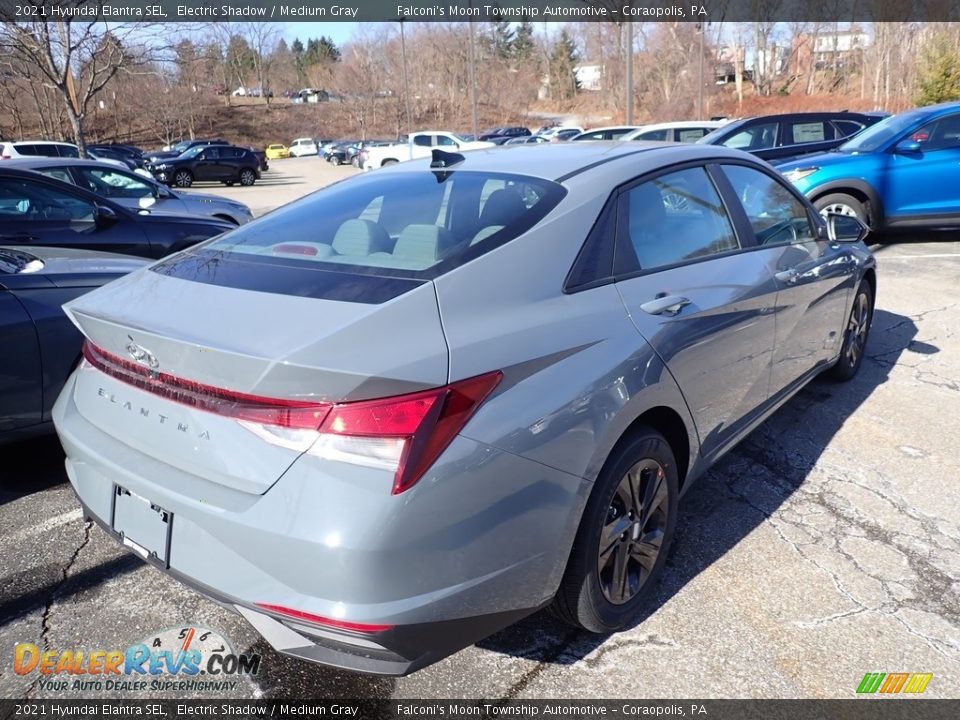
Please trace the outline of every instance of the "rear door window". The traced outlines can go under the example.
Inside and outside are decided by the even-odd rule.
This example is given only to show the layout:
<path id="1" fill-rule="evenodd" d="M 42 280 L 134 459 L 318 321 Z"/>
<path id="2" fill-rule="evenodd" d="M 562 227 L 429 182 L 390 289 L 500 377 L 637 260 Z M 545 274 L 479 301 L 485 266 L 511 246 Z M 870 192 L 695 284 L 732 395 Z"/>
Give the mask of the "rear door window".
<path id="1" fill-rule="evenodd" d="M 806 121 L 792 122 L 788 124 L 789 130 L 788 136 L 785 140 L 785 144 L 801 144 L 815 142 L 821 142 L 833 139 L 833 128 L 829 123 L 823 120 L 812 120 Z"/>
<path id="2" fill-rule="evenodd" d="M 694 143 L 711 131 L 707 128 L 681 128 L 675 129 L 676 140 L 685 143 Z"/>
<path id="3" fill-rule="evenodd" d="M 665 129 L 653 130 L 642 133 L 635 138 L 636 140 L 651 141 L 667 141 L 669 138 L 669 130 Z"/>
<path id="4" fill-rule="evenodd" d="M 129 199 L 136 199 L 154 197 L 154 188 L 131 174 L 120 171 L 83 167 L 78 170 L 89 189 L 97 194 L 109 197 Z"/>
<path id="5" fill-rule="evenodd" d="M 55 151 L 60 157 L 73 158 L 79 158 L 79 151 L 77 147 L 64 144 L 59 144 L 55 146 Z"/>
<path id="6" fill-rule="evenodd" d="M 756 124 L 735 133 L 721 142 L 720 144 L 729 148 L 751 151 L 773 148 L 778 144 L 778 136 L 779 122 L 769 122 Z"/>
<path id="7" fill-rule="evenodd" d="M 858 122 L 850 120 L 834 120 L 833 125 L 835 126 L 837 133 L 836 137 L 847 137 L 856 133 L 863 129 L 864 125 Z"/>
<path id="8" fill-rule="evenodd" d="M 25 143 L 14 143 L 13 147 L 18 154 L 24 156 L 36 156 L 39 154 L 36 145 Z"/>

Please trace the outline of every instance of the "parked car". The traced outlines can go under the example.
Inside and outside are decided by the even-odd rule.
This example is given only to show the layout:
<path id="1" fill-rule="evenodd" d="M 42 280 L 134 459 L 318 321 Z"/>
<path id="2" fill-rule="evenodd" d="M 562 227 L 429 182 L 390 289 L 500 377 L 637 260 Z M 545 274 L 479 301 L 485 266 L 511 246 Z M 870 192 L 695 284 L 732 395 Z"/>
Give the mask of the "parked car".
<path id="1" fill-rule="evenodd" d="M 183 188 L 191 187 L 195 181 L 217 181 L 229 186 L 239 182 L 242 186 L 252 186 L 260 177 L 261 160 L 250 150 L 242 147 L 215 145 L 196 146 L 177 157 L 163 160 L 156 164 L 146 166 L 160 182 Z"/>
<path id="2" fill-rule="evenodd" d="M 328 149 L 325 155 L 326 160 L 334 165 L 350 164 L 352 159 L 357 152 L 357 148 L 359 141 L 342 141 L 335 144 Z"/>
<path id="3" fill-rule="evenodd" d="M 537 144 L 550 142 L 548 139 L 538 135 L 531 135 L 522 137 L 512 138 L 506 141 L 503 145 L 530 144 Z"/>
<path id="4" fill-rule="evenodd" d="M 566 142 L 579 135 L 582 131 L 577 128 L 563 128 L 549 136 L 550 142 Z"/>
<path id="5" fill-rule="evenodd" d="M 626 141 L 652 141 L 683 142 L 692 143 L 727 124 L 728 120 L 711 120 L 709 121 L 679 121 L 659 123 L 645 125 L 630 133 L 622 135 L 619 139 Z"/>
<path id="6" fill-rule="evenodd" d="M 862 361 L 876 289 L 876 265 L 855 219 L 824 219 L 780 174 L 747 153 L 693 144 L 566 143 L 462 154 L 433 149 L 431 156 L 334 183 L 208 243 L 68 303 L 65 309 L 86 335 L 85 364 L 70 378 L 53 411 L 71 482 L 87 515 L 152 565 L 242 614 L 280 653 L 379 675 L 411 673 L 549 604 L 573 627 L 606 634 L 637 623 L 653 598 L 677 528 L 679 494 L 820 372 L 850 379 Z"/>
<path id="7" fill-rule="evenodd" d="M 294 140 L 289 147 L 289 155 L 296 157 L 300 157 L 310 155 L 317 155 L 318 147 L 313 138 L 299 138 Z"/>
<path id="8" fill-rule="evenodd" d="M 160 161 L 171 158 L 177 157 L 189 150 L 195 147 L 213 145 L 229 145 L 230 143 L 222 139 L 210 139 L 206 140 L 198 139 L 182 141 L 170 146 L 169 150 L 146 153 L 144 157 L 145 166 L 153 165 Z"/>
<path id="9" fill-rule="evenodd" d="M 266 146 L 265 154 L 268 159 L 285 159 L 290 157 L 290 152 L 288 147 L 282 144 L 277 143 Z"/>
<path id="10" fill-rule="evenodd" d="M 502 139 L 501 142 L 505 142 L 506 140 L 511 138 L 531 135 L 531 131 L 528 128 L 520 126 L 505 126 L 492 128 L 481 134 L 476 138 L 480 141 L 494 141 Z"/>
<path id="11" fill-rule="evenodd" d="M 131 171 L 144 168 L 145 163 L 142 156 L 135 156 L 127 152 L 107 146 L 87 146 L 87 153 L 90 158 L 115 163 L 119 163 Z"/>
<path id="12" fill-rule="evenodd" d="M 248 222 L 253 216 L 248 206 L 236 201 L 205 193 L 179 193 L 154 180 L 95 161 L 78 159 L 24 158 L 11 161 L 10 167 L 32 170 L 53 178 L 82 187 L 132 210 L 153 210 L 211 216 L 238 225 Z"/>
<path id="13" fill-rule="evenodd" d="M 217 218 L 158 211 L 134 211 L 83 188 L 28 170 L 23 170 L 4 165 L 0 167 L 0 244 L 36 247 L 54 246 L 71 247 L 157 258 L 182 249 L 230 229 L 233 225 Z"/>
<path id="14" fill-rule="evenodd" d="M 2 141 L 0 145 L 0 160 L 6 160 L 19 157 L 59 157 L 80 158 L 78 146 L 70 143 L 50 141 Z"/>
<path id="15" fill-rule="evenodd" d="M 577 126 L 554 125 L 546 129 L 541 129 L 537 134 L 538 136 L 546 138 L 552 141 L 557 134 L 562 132 L 566 134 L 570 137 L 577 134 L 584 132 L 584 128 Z"/>
<path id="16" fill-rule="evenodd" d="M 569 140 L 573 141 L 600 140 L 613 140 L 620 139 L 624 136 L 639 129 L 639 126 L 616 126 L 593 128 L 578 134 L 573 135 Z"/>
<path id="17" fill-rule="evenodd" d="M 416 132 L 402 137 L 400 142 L 367 149 L 364 154 L 362 164 L 364 170 L 369 170 L 416 158 L 430 157 L 434 148 L 455 152 L 495 147 L 494 143 L 483 141 L 470 142 L 451 132 L 429 130 Z"/>
<path id="18" fill-rule="evenodd" d="M 49 248 L 0 246 L 0 345 L 9 351 L 0 353 L 0 444 L 52 431 L 51 415 L 52 407 L 68 376 L 77 365 L 81 355 L 82 335 L 60 308 L 64 303 L 146 264 L 144 259 L 71 248 Z"/>
<path id="19" fill-rule="evenodd" d="M 947 103 L 909 111 L 887 118 L 866 129 L 830 153 L 806 156 L 791 163 L 781 165 L 777 168 L 822 211 L 855 216 L 876 230 L 928 227 L 960 227 L 960 103 Z"/>
<path id="20" fill-rule="evenodd" d="M 845 139 L 874 124 L 885 117 L 886 113 L 859 113 L 842 111 L 834 112 L 794 113 L 754 117 L 731 122 L 701 138 L 698 143 L 716 145 L 747 151 L 774 164 L 785 162 L 804 155 L 828 151 L 841 145 Z"/>

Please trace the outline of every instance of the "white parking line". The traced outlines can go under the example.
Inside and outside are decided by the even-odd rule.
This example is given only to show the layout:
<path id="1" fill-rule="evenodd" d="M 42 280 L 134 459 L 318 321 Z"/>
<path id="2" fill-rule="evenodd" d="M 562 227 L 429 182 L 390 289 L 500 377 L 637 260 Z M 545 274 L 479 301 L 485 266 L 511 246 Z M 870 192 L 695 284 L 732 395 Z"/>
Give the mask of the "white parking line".
<path id="1" fill-rule="evenodd" d="M 947 253 L 943 254 L 934 254 L 912 255 L 892 255 L 880 254 L 880 260 L 899 259 L 913 259 L 936 258 L 960 258 L 960 253 Z"/>
<path id="2" fill-rule="evenodd" d="M 82 510 L 78 508 L 53 517 L 35 525 L 26 527 L 19 530 L 9 537 L 9 541 L 11 547 L 16 547 L 17 542 L 32 536 L 43 534 L 56 528 L 76 521 L 82 519 Z"/>

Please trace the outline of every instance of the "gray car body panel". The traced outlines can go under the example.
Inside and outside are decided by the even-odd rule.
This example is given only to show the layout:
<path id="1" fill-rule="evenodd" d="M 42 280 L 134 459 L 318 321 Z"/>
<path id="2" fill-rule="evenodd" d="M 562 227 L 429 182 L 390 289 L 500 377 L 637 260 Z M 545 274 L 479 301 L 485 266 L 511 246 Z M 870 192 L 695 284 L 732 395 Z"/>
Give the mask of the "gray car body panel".
<path id="1" fill-rule="evenodd" d="M 468 169 L 508 172 L 518 169 L 563 183 L 568 195 L 526 234 L 382 304 L 364 304 L 250 291 L 141 271 L 67 305 L 68 314 L 97 345 L 120 356 L 131 341 L 155 353 L 162 371 L 212 386 L 273 397 L 335 401 L 382 397 L 441 385 L 500 369 L 504 379 L 422 478 L 402 494 L 391 494 L 393 471 L 351 464 L 326 455 L 310 433 L 266 432 L 163 400 L 84 365 L 73 375 L 53 413 L 68 456 L 68 475 L 86 510 L 110 531 L 115 483 L 174 513 L 169 565 L 147 559 L 243 614 L 283 652 L 366 671 L 401 674 L 448 653 L 549 602 L 560 582 L 585 503 L 611 449 L 646 412 L 664 411 L 679 419 L 686 433 L 688 483 L 839 355 L 831 334 L 842 333 L 855 286 L 875 263 L 863 245 L 751 248 L 720 258 L 565 292 L 565 279 L 599 214 L 618 187 L 650 172 L 692 161 L 738 161 L 765 167 L 741 152 L 694 145 L 570 143 L 470 152 L 463 161 Z M 256 609 L 263 601 L 326 617 L 396 625 L 398 629 L 370 639 L 278 621 Z M 689 309 L 674 319 L 650 315 L 639 307 L 666 289 L 690 295 Z M 802 278 L 781 307 L 775 275 L 789 261 Z M 428 173 L 427 161 L 411 161 L 375 173 Z M 167 428 L 141 421 L 141 407 L 170 416 Z M 463 621 L 470 625 L 443 641 L 436 635 Z M 207 445 L 190 435 L 200 426 L 209 430 Z M 406 629 L 420 638 L 411 645 L 401 636 Z M 369 644 L 383 641 L 381 661 Z M 300 645 L 306 631 L 316 651 Z"/>

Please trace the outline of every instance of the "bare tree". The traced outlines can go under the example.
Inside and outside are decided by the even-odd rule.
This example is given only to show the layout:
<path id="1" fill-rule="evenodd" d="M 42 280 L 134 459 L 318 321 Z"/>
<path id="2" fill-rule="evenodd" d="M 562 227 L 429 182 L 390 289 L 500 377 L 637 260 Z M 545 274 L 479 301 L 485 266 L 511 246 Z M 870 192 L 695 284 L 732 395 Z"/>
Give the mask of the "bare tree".
<path id="1" fill-rule="evenodd" d="M 156 40 L 149 46 L 144 43 L 152 34 L 148 23 L 124 24 L 108 23 L 100 18 L 79 20 L 61 20 L 54 22 L 43 18 L 30 22 L 0 24 L 0 55 L 6 58 L 14 76 L 33 84 L 38 82 L 56 93 L 65 112 L 75 141 L 84 155 L 86 150 L 85 125 L 94 101 L 118 72 L 135 73 L 150 62 L 151 53 L 158 51 Z"/>

